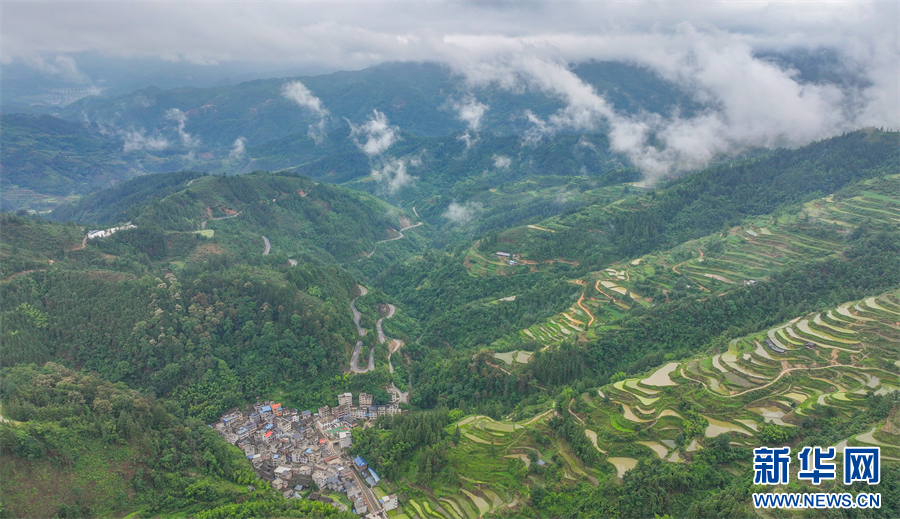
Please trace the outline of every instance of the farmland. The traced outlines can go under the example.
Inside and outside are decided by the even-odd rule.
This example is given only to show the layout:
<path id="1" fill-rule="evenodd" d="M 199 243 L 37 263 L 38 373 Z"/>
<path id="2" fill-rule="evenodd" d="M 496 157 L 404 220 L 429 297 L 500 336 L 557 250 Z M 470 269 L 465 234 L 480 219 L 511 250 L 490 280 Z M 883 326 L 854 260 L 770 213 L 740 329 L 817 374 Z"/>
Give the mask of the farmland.
<path id="1" fill-rule="evenodd" d="M 566 440 L 550 432 L 549 420 L 562 415 L 548 400 L 529 408 L 532 418 L 514 421 L 469 414 L 446 427 L 448 434 L 459 428 L 459 439 L 447 455 L 455 477 L 429 487 L 402 486 L 408 498 L 400 510 L 408 517 L 472 518 L 513 512 L 527 499 L 531 488 L 551 477 L 596 486 L 600 481 L 621 479 L 640 462 L 692 463 L 699 452 L 709 448 L 723 434 L 734 447 L 751 448 L 773 442 L 772 436 L 803 427 L 807 418 L 824 414 L 852 423 L 846 435 L 829 441 L 841 453 L 846 446 L 880 446 L 884 462 L 900 461 L 897 416 L 870 422 L 859 418 L 859 411 L 870 401 L 900 388 L 900 291 L 895 290 L 794 318 L 760 332 L 732 339 L 718 352 L 672 361 L 581 394 L 559 404 L 581 429 L 599 457 L 595 463 L 585 463 Z M 529 352 L 514 351 L 493 354 L 500 367 L 516 368 Z M 765 341 L 784 349 L 779 355 Z M 731 470 L 748 470 L 738 462 Z"/>
<path id="2" fill-rule="evenodd" d="M 794 263 L 837 256 L 847 248 L 841 237 L 859 226 L 897 226 L 900 222 L 899 175 L 891 175 L 867 181 L 840 196 L 832 195 L 814 200 L 781 215 L 747 219 L 739 225 L 701 239 L 688 241 L 672 249 L 613 264 L 573 282 L 584 286 L 582 300 L 556 315 L 519 331 L 519 340 L 536 340 L 546 345 L 574 339 L 589 340 L 599 332 L 613 325 L 636 305 L 647 308 L 669 300 L 672 292 L 702 297 L 714 294 L 721 295 L 754 284 Z M 516 268 L 497 264 L 494 270 L 512 274 Z M 470 268 L 471 273 L 487 273 L 490 267 Z M 546 225 L 560 228 L 560 224 L 552 220 Z"/>

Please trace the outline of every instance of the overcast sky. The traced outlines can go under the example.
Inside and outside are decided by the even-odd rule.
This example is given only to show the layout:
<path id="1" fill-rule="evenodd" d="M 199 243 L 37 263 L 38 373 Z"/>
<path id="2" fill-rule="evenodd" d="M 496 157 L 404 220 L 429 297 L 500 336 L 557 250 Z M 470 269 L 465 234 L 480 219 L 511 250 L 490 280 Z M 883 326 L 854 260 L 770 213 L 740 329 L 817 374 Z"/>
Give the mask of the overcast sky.
<path id="1" fill-rule="evenodd" d="M 78 65 L 68 54 L 87 51 L 209 64 L 248 60 L 311 70 L 353 70 L 391 60 L 435 60 L 450 64 L 473 85 L 494 85 L 512 90 L 538 89 L 566 100 L 568 107 L 546 121 L 534 120 L 534 136 L 564 127 L 590 129 L 602 121 L 611 123 L 613 137 L 646 169 L 667 170 L 674 161 L 691 167 L 738 143 L 757 145 L 798 144 L 864 125 L 900 127 L 900 3 L 896 0 L 864 2 L 774 2 L 746 1 L 444 2 L 364 1 L 342 2 L 19 2 L 2 1 L 2 62 L 20 61 L 45 71 L 78 76 Z M 568 64 L 589 59 L 629 61 L 652 69 L 665 78 L 689 88 L 697 98 L 718 108 L 691 119 L 623 118 L 591 89 L 566 71 Z M 868 81 L 869 85 L 852 88 L 800 82 L 795 70 L 781 68 L 757 57 L 760 52 L 799 49 L 836 49 L 843 67 Z M 644 146 L 651 130 L 668 142 L 669 156 Z"/>

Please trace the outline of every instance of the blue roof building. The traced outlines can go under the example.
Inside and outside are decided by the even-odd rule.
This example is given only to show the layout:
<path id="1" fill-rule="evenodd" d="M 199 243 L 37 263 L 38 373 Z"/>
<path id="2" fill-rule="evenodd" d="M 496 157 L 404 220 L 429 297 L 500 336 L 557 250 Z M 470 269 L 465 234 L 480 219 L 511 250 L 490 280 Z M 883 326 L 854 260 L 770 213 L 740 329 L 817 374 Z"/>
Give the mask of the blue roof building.
<path id="1" fill-rule="evenodd" d="M 364 469 L 368 466 L 364 459 L 359 456 L 358 456 L 353 460 L 355 465 L 360 469 Z"/>

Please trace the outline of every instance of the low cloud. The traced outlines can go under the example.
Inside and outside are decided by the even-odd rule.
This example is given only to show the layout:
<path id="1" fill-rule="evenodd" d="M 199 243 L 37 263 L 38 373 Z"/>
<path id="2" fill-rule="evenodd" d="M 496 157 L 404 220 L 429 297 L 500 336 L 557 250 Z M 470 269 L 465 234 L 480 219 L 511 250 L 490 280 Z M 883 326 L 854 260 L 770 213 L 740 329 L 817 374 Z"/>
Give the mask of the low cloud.
<path id="1" fill-rule="evenodd" d="M 52 58 L 45 59 L 39 56 L 33 56 L 25 62 L 33 69 L 52 75 L 57 76 L 65 80 L 82 84 L 87 84 L 91 83 L 90 78 L 80 70 L 76 62 L 72 57 L 59 55 Z"/>
<path id="2" fill-rule="evenodd" d="M 665 79 L 680 85 L 708 108 L 697 115 L 689 117 L 669 116 L 646 112 L 630 115 L 619 112 L 601 95 L 571 71 L 566 62 L 534 55 L 507 57 L 481 66 L 458 69 L 473 86 L 494 86 L 514 92 L 539 91 L 562 101 L 566 105 L 544 119 L 527 110 L 523 114 L 531 124 L 525 134 L 525 141 L 533 143 L 561 131 L 608 131 L 611 151 L 625 155 L 644 173 L 645 179 L 651 183 L 666 175 L 703 167 L 718 155 L 734 153 L 751 146 L 796 146 L 858 127 L 865 122 L 867 110 L 859 106 L 859 92 L 841 90 L 837 85 L 803 83 L 798 80 L 798 72 L 755 57 L 750 47 L 745 45 L 697 45 L 698 37 L 683 43 L 676 34 L 672 44 L 662 53 L 635 55 Z"/>
<path id="3" fill-rule="evenodd" d="M 330 116 L 329 110 L 325 109 L 321 100 L 317 97 L 300 81 L 296 81 L 285 84 L 282 88 L 282 95 L 286 98 L 307 109 L 315 116 L 319 118 L 318 123 L 310 124 L 308 133 L 317 143 L 321 142 L 326 130 L 327 120 Z"/>
<path id="4" fill-rule="evenodd" d="M 234 160 L 243 158 L 245 154 L 245 148 L 246 140 L 243 136 L 239 136 L 234 142 L 231 150 L 229 156 L 230 159 Z"/>
<path id="5" fill-rule="evenodd" d="M 509 157 L 501 155 L 495 155 L 493 156 L 494 166 L 497 169 L 508 169 L 511 164 L 511 160 Z"/>
<path id="6" fill-rule="evenodd" d="M 464 225 L 472 221 L 483 213 L 483 205 L 479 202 L 467 202 L 464 204 L 460 204 L 454 201 L 449 205 L 447 209 L 442 215 L 444 217 L 459 225 Z"/>
<path id="7" fill-rule="evenodd" d="M 371 175 L 383 185 L 385 191 L 389 194 L 394 194 L 403 187 L 412 183 L 417 178 L 410 175 L 407 170 L 408 166 L 422 164 L 417 158 L 409 159 L 394 159 L 386 161 L 380 168 L 372 170 Z"/>
<path id="8" fill-rule="evenodd" d="M 457 118 L 467 124 L 467 131 L 462 135 L 457 138 L 465 143 L 467 149 L 479 140 L 479 132 L 484 113 L 488 110 L 489 106 L 479 102 L 470 94 L 460 100 L 450 101 L 450 106 L 457 114 Z"/>
<path id="9" fill-rule="evenodd" d="M 399 138 L 399 128 L 395 126 L 390 125 L 385 115 L 377 110 L 373 110 L 373 115 L 366 123 L 357 126 L 350 123 L 351 131 L 351 136 L 358 147 L 367 155 L 371 157 L 381 154 L 393 145 Z M 360 142 L 360 138 L 364 138 L 364 142 Z"/>
<path id="10" fill-rule="evenodd" d="M 457 118 L 466 123 L 469 130 L 476 132 L 480 130 L 481 122 L 485 112 L 489 109 L 488 105 L 478 102 L 473 95 L 469 95 L 461 100 L 452 102 L 452 107 L 457 113 Z"/>
<path id="11" fill-rule="evenodd" d="M 158 136 L 147 136 L 145 130 L 131 130 L 119 132 L 124 141 L 123 148 L 123 152 L 127 153 L 134 151 L 159 151 L 168 148 L 170 144 L 164 137 Z"/>
<path id="12" fill-rule="evenodd" d="M 177 123 L 176 131 L 178 133 L 182 143 L 185 147 L 192 148 L 198 146 L 200 142 L 198 138 L 193 137 L 185 131 L 185 126 L 188 119 L 187 115 L 181 110 L 177 108 L 166 110 L 166 119 L 174 121 Z"/>
<path id="13" fill-rule="evenodd" d="M 285 84 L 282 89 L 282 95 L 286 98 L 309 110 L 318 117 L 326 117 L 329 113 L 324 107 L 320 99 L 313 95 L 309 89 L 300 81 L 295 81 L 290 83 Z"/>

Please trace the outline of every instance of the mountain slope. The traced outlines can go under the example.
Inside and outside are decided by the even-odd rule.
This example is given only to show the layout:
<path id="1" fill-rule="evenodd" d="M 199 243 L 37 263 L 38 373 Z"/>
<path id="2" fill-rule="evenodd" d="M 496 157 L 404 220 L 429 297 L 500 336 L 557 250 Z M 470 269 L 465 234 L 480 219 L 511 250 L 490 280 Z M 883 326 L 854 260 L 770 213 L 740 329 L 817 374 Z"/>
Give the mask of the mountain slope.
<path id="1" fill-rule="evenodd" d="M 241 452 L 225 442 L 203 422 L 185 417 L 182 410 L 91 374 L 75 372 L 53 362 L 40 367 L 22 366 L 3 369 L 3 414 L 8 420 L 0 421 L 0 473 L 4 482 L 0 496 L 4 512 L 16 517 L 75 517 L 120 515 L 139 511 L 141 515 L 171 514 L 189 516 L 235 502 L 263 504 L 274 510 L 289 510 L 282 501 L 273 499 L 267 482 L 257 478 Z M 302 516 L 329 517 L 348 517 L 325 505 L 307 501 L 295 509 L 302 510 Z"/>

